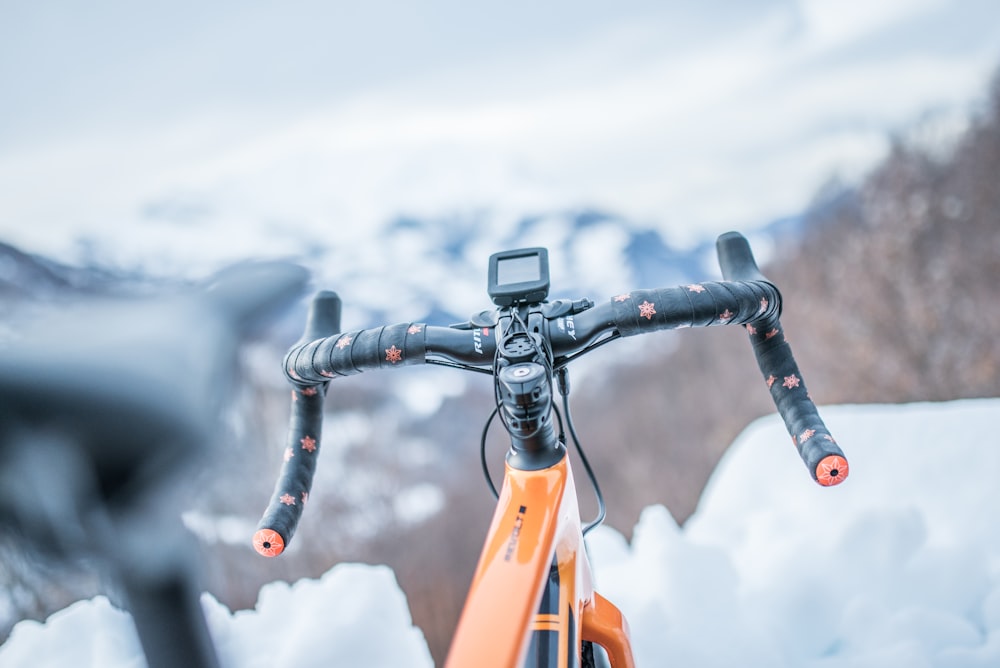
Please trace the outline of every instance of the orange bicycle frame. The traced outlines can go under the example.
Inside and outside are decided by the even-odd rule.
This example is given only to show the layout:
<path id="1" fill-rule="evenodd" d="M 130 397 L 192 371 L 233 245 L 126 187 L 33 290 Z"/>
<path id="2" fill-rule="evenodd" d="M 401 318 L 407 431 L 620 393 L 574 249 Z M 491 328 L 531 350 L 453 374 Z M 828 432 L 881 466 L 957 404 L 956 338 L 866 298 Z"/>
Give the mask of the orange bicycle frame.
<path id="1" fill-rule="evenodd" d="M 498 502 L 446 663 L 449 668 L 509 668 L 527 666 L 534 668 L 573 668 L 581 665 L 581 641 L 592 641 L 605 649 L 613 668 L 634 668 L 626 621 L 618 609 L 594 591 L 592 576 L 584 545 L 576 493 L 568 456 L 563 456 L 557 464 L 540 470 L 518 470 L 507 464 Z"/>

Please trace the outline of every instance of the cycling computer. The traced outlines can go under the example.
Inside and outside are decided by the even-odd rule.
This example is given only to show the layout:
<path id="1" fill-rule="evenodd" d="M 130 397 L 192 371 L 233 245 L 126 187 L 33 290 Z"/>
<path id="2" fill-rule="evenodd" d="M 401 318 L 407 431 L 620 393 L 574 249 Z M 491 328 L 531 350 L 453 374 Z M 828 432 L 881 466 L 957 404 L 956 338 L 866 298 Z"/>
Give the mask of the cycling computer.
<path id="1" fill-rule="evenodd" d="M 540 303 L 547 297 L 549 289 L 549 274 L 547 249 L 539 247 L 505 251 L 493 254 L 489 261 L 488 284 L 488 294 L 497 306 L 508 306 L 518 303 Z"/>

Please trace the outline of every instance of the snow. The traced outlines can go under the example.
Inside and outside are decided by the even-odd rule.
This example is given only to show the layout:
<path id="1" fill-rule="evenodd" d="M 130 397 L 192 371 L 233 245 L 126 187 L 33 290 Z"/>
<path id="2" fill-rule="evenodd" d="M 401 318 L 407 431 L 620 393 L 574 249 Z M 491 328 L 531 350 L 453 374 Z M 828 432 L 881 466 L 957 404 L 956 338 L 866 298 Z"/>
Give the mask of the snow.
<path id="1" fill-rule="evenodd" d="M 630 544 L 611 528 L 600 527 L 588 538 L 599 587 L 629 618 L 638 665 L 757 666 L 770 668 L 969 667 L 1000 666 L 1000 533 L 995 528 L 1000 496 L 993 479 L 1000 466 L 1000 450 L 983 441 L 1000 415 L 1000 398 L 934 404 L 833 406 L 821 410 L 851 459 L 851 477 L 839 488 L 823 489 L 811 481 L 775 416 L 756 421 L 738 438 L 712 477 L 697 511 L 682 530 L 662 505 L 643 511 Z M 339 564 L 319 579 L 265 585 L 254 610 L 232 613 L 206 594 L 203 603 L 224 667 L 296 665 L 432 666 L 421 632 L 413 626 L 403 595 L 389 570 L 381 565 Z M 143 665 L 128 616 L 100 597 L 70 606 L 45 622 L 20 622 L 0 652 L 0 667 L 81 665 L 132 668 Z"/>
<path id="2" fill-rule="evenodd" d="M 321 666 L 346 665 L 380 667 L 433 665 L 421 632 L 412 625 L 406 601 L 388 567 L 344 563 L 336 566 L 318 579 L 301 580 L 293 584 L 278 582 L 263 586 L 254 610 L 232 613 L 206 593 L 201 601 L 223 667 L 268 668 L 275 666 Z M 0 651 L 0 664 L 3 668 L 85 666 L 116 668 L 137 668 L 146 666 L 129 615 L 114 608 L 104 596 L 75 604 L 51 616 L 45 625 L 22 621 Z"/>
<path id="3" fill-rule="evenodd" d="M 658 640 L 636 643 L 639 665 L 868 666 L 1000 666 L 1000 628 L 996 612 L 1000 598 L 1000 535 L 995 525 L 1000 499 L 991 478 L 1000 468 L 1000 451 L 981 442 L 1000 413 L 1000 400 L 983 400 L 935 404 L 826 407 L 823 416 L 851 459 L 852 471 L 847 483 L 824 490 L 810 480 L 776 417 L 757 421 L 740 436 L 715 473 L 696 512 L 682 532 L 664 508 L 648 508 L 642 515 L 630 547 L 607 530 L 594 537 L 595 565 L 603 593 L 622 607 L 637 638 Z"/>

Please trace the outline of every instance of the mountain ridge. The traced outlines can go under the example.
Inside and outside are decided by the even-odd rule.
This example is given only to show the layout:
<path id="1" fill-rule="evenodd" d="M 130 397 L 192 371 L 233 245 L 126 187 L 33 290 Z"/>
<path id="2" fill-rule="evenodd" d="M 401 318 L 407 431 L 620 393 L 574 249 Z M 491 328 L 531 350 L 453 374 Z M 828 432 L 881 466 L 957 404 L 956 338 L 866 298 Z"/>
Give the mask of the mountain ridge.
<path id="1" fill-rule="evenodd" d="M 363 274 L 364 264 L 348 270 L 331 269 L 326 257 L 304 259 L 318 281 L 336 288 L 354 311 L 350 327 L 372 327 L 401 319 L 393 312 L 403 304 L 423 305 L 407 314 L 411 320 L 439 324 L 463 321 L 489 304 L 485 292 L 485 257 L 477 257 L 483 248 L 504 244 L 508 249 L 530 245 L 545 221 L 559 221 L 545 230 L 552 259 L 569 267 L 553 287 L 553 296 L 605 298 L 617 289 L 667 286 L 711 278 L 705 259 L 713 254 L 714 241 L 706 240 L 690 248 L 676 248 L 654 227 L 638 225 L 620 216 L 597 209 L 583 209 L 551 215 L 523 215 L 511 231 L 495 239 L 473 219 L 426 218 L 402 215 L 390 222 L 388 230 L 419 235 L 431 241 L 431 258 L 388 246 L 391 257 L 379 259 L 383 267 L 417 266 L 426 269 L 426 262 L 438 262 L 437 274 L 453 275 L 456 281 L 481 281 L 480 301 L 454 300 L 429 271 L 422 278 L 419 271 L 410 272 L 414 279 L 398 290 L 398 303 L 351 300 L 351 294 L 366 295 L 366 285 L 381 280 L 375 266 L 368 277 Z M 23 250 L 0 240 L 0 301 L 47 301 L 60 296 L 99 296 L 163 290 L 185 280 L 157 278 L 139 268 L 123 271 L 92 262 L 76 265 Z M 754 237 L 774 237 L 799 231 L 801 218 L 794 216 L 773 222 L 753 232 Z M 604 289 L 609 294 L 593 294 L 601 288 L 596 276 L 612 276 L 621 284 Z M 601 245 L 600 234 L 616 242 Z M 587 243 L 587 234 L 599 239 Z M 303 306 L 293 315 L 300 318 Z"/>

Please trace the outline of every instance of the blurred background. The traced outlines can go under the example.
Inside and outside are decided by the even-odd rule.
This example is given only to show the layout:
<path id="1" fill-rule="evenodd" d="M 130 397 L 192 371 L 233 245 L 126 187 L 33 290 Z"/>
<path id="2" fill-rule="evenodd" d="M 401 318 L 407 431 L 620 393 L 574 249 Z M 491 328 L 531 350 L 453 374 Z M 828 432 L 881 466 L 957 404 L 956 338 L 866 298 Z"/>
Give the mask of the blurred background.
<path id="1" fill-rule="evenodd" d="M 444 1 L 405 6 L 383 2 L 199 3 L 1 3 L 0 23 L 0 346 L 33 317 L 96 297 L 168 293 L 242 259 L 291 259 L 313 272 L 313 286 L 341 292 L 346 330 L 407 320 L 449 325 L 485 308 L 486 258 L 495 250 L 536 244 L 550 247 L 554 296 L 604 298 L 631 289 L 716 278 L 713 238 L 730 228 L 745 232 L 786 297 L 785 326 L 817 403 L 900 402 L 1000 395 L 1000 321 L 994 289 L 1000 273 L 1000 9 L 989 0 L 785 1 L 674 3 L 509 3 L 494 8 Z M 290 550 L 278 560 L 262 560 L 250 548 L 250 535 L 270 494 L 284 445 L 289 398 L 279 359 L 301 330 L 304 302 L 242 349 L 238 386 L 226 417 L 230 433 L 210 448 L 215 463 L 181 482 L 202 491 L 183 517 L 201 541 L 204 587 L 233 609 L 252 606 L 262 582 L 318 575 L 340 560 L 391 564 L 438 659 L 447 645 L 490 516 L 492 500 L 478 470 L 478 436 L 490 409 L 491 386 L 478 377 L 414 368 L 331 386 L 322 460 L 308 511 Z M 728 444 L 751 419 L 773 410 L 741 332 L 712 330 L 649 337 L 596 351 L 573 374 L 578 428 L 610 504 L 608 522 L 628 536 L 643 506 L 663 502 L 681 523 L 694 512 L 702 487 Z M 102 587 L 92 568 L 47 563 L 6 540 L 0 560 L 0 639 L 18 619 L 39 618 Z M 496 438 L 491 450 L 499 463 L 505 446 Z"/>

